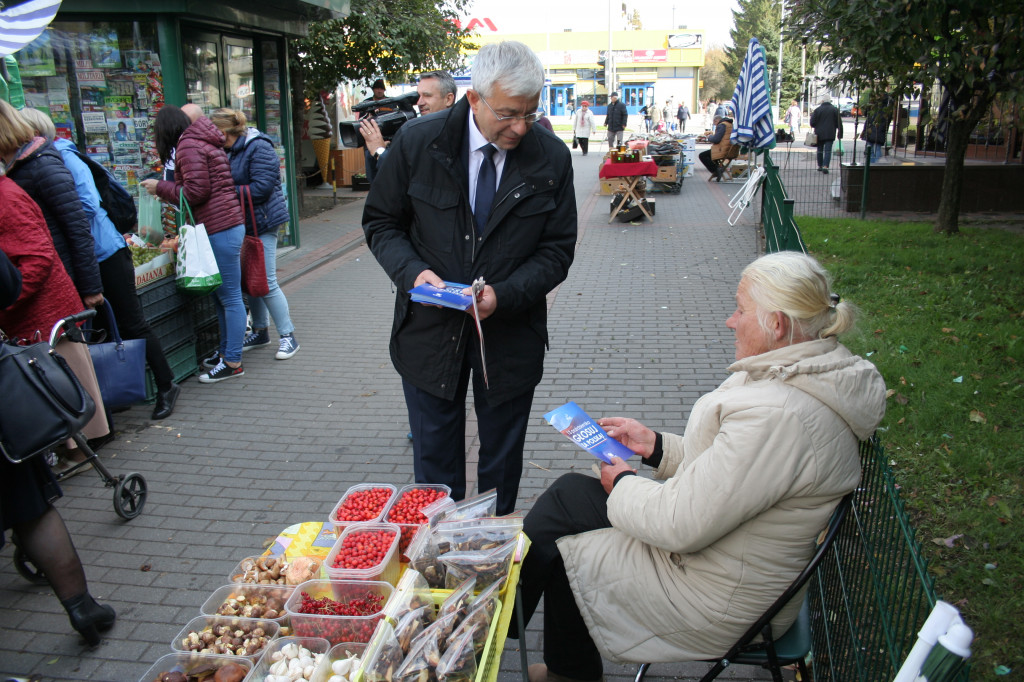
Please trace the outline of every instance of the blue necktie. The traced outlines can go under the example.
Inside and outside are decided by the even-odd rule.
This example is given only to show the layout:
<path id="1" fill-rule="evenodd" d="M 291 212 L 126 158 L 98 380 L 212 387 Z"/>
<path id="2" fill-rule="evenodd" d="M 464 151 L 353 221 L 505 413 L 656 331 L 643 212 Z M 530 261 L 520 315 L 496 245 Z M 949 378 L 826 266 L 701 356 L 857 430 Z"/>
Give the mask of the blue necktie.
<path id="1" fill-rule="evenodd" d="M 484 158 L 479 170 L 476 187 L 476 193 L 474 209 L 474 219 L 478 234 L 482 234 L 492 207 L 496 191 L 496 171 L 491 155 L 497 150 L 489 143 L 477 150 L 483 153 Z"/>

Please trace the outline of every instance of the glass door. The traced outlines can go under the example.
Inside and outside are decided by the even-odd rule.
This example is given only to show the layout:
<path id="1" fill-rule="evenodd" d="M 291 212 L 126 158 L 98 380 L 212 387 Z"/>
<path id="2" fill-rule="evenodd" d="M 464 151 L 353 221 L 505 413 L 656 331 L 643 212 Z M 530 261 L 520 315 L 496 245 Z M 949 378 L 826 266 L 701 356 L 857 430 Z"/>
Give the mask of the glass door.
<path id="1" fill-rule="evenodd" d="M 222 82 L 221 49 L 219 36 L 207 34 L 191 34 L 183 37 L 183 63 L 186 85 L 186 97 L 188 101 L 199 106 L 207 113 L 222 105 Z"/>
<path id="2" fill-rule="evenodd" d="M 225 36 L 223 40 L 226 65 L 227 92 L 229 101 L 228 107 L 242 111 L 253 126 L 257 126 L 257 107 L 256 88 L 253 58 L 254 53 L 252 41 L 248 40 Z"/>

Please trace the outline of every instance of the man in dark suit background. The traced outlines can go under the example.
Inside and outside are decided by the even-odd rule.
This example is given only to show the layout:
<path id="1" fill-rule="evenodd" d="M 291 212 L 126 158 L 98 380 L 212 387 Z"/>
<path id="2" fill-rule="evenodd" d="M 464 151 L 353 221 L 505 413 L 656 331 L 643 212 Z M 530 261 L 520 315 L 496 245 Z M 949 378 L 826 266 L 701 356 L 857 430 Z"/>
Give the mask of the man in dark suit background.
<path id="1" fill-rule="evenodd" d="M 478 491 L 498 489 L 498 514 L 515 510 L 534 389 L 542 376 L 547 336 L 545 295 L 565 279 L 573 258 L 578 227 L 571 160 L 566 144 L 535 123 L 544 74 L 540 59 L 523 43 L 508 41 L 484 46 L 474 60 L 472 87 L 453 108 L 408 122 L 396 133 L 366 201 L 362 222 L 369 247 L 398 288 L 390 348 L 392 360 L 402 379 L 413 440 L 415 481 L 450 485 L 456 500 L 466 495 L 465 401 L 471 380 L 479 438 Z M 472 308 L 466 312 L 411 302 L 408 290 L 424 283 L 442 287 L 445 281 L 469 284 L 478 277 L 487 281 L 477 303 L 486 346 L 482 357 Z"/>

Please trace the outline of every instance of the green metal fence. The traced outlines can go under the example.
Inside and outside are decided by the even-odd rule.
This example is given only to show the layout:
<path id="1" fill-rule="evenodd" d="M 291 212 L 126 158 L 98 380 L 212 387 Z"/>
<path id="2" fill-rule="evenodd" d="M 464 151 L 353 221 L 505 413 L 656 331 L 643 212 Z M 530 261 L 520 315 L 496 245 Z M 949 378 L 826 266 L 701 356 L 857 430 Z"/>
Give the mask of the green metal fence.
<path id="1" fill-rule="evenodd" d="M 821 563 L 808 592 L 812 617 L 813 644 L 813 678 L 816 682 L 833 681 L 887 682 L 893 678 L 916 641 L 918 632 L 936 602 L 934 585 L 881 444 L 876 437 L 861 444 L 862 484 L 855 494 L 852 509 L 829 556 Z M 806 251 L 778 170 L 766 153 L 761 215 L 767 252 L 786 250 Z M 966 668 L 957 678 L 959 682 L 967 682 L 970 673 Z"/>
<path id="2" fill-rule="evenodd" d="M 794 201 L 787 197 L 786 190 L 780 177 L 780 169 L 772 160 L 768 151 L 764 155 L 765 178 L 762 184 L 761 221 L 764 231 L 767 252 L 771 253 L 786 250 L 807 252 L 793 216 Z"/>

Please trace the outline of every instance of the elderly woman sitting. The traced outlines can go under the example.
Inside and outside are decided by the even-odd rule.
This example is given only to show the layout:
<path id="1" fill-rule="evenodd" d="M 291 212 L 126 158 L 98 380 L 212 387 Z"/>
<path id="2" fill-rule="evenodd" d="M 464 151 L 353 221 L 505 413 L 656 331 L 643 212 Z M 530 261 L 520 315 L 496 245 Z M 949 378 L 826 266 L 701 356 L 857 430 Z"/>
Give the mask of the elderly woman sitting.
<path id="1" fill-rule="evenodd" d="M 563 475 L 541 496 L 523 522 L 533 544 L 522 569 L 523 617 L 527 622 L 544 596 L 544 664 L 530 666 L 530 681 L 602 679 L 602 657 L 614 662 L 661 662 L 703 659 L 721 655 L 776 600 L 811 558 L 815 536 L 824 528 L 840 499 L 860 483 L 858 441 L 872 435 L 884 414 L 885 384 L 875 367 L 840 344 L 835 336 L 853 327 L 855 308 L 831 295 L 827 274 L 811 256 L 789 252 L 761 257 L 743 270 L 736 295 L 737 308 L 725 324 L 735 333 L 736 361 L 729 368 L 731 377 L 695 403 L 683 436 L 655 432 L 632 419 L 617 417 L 598 420 L 610 435 L 640 455 L 659 481 L 641 477 L 619 458 L 602 467 L 601 479 L 578 474 Z M 774 623 L 782 633 L 794 621 L 801 601 L 796 599 Z"/>

